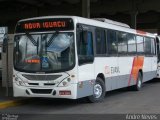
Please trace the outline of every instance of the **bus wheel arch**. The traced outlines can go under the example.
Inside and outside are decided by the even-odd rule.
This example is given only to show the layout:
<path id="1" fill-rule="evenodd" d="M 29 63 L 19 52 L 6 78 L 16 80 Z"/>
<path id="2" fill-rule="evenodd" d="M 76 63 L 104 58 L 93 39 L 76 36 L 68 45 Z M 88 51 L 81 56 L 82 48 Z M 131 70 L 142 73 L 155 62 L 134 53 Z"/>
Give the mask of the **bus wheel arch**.
<path id="1" fill-rule="evenodd" d="M 98 74 L 96 79 L 97 81 L 97 78 L 101 78 L 105 84 L 105 77 L 103 73 L 100 73 Z"/>
<path id="2" fill-rule="evenodd" d="M 101 73 L 99 74 L 98 74 L 93 87 L 93 95 L 89 96 L 88 97 L 89 102 L 93 103 L 100 102 L 104 99 L 106 90 L 105 83 L 105 78 L 103 74 Z"/>

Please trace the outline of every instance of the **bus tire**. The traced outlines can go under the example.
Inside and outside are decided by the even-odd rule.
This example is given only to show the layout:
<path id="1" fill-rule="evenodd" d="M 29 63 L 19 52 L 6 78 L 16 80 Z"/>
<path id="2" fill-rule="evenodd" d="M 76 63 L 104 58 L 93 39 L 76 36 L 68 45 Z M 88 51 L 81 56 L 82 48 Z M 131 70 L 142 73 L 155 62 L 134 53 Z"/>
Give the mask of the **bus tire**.
<path id="1" fill-rule="evenodd" d="M 102 79 L 98 77 L 95 82 L 94 86 L 93 87 L 93 95 L 89 96 L 88 98 L 89 102 L 93 103 L 100 102 L 104 99 L 106 90 L 105 88 L 105 84 L 103 80 Z"/>
<path id="2" fill-rule="evenodd" d="M 142 87 L 143 82 L 142 81 L 142 75 L 139 71 L 138 75 L 136 85 L 133 86 L 133 89 L 136 91 L 140 91 L 140 90 Z"/>

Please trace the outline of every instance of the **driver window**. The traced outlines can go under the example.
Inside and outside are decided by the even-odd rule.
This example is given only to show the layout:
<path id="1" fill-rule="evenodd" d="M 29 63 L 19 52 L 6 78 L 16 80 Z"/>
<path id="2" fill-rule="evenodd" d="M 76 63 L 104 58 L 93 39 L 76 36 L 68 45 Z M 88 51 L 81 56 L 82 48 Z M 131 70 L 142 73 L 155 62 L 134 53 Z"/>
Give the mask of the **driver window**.
<path id="1" fill-rule="evenodd" d="M 78 45 L 79 48 L 78 53 L 81 57 L 81 55 L 84 56 L 93 56 L 93 43 L 92 32 L 89 31 L 85 34 L 88 34 L 84 36 L 84 34 L 80 33 L 80 39 Z M 86 36 L 87 37 L 86 40 L 87 41 L 81 40 Z"/>
<path id="2" fill-rule="evenodd" d="M 77 32 L 77 50 L 78 54 L 79 64 L 91 62 L 93 62 L 93 36 L 92 32 L 87 30 L 88 31 L 84 30 L 86 31 L 78 29 Z"/>

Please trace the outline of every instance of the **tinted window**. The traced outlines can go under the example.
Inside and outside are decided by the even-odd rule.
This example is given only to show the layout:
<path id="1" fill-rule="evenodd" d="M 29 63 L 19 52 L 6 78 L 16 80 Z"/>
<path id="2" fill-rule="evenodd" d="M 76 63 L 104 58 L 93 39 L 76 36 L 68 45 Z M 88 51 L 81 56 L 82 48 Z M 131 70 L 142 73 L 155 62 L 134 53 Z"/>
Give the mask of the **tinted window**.
<path id="1" fill-rule="evenodd" d="M 143 53 L 144 51 L 144 44 L 143 37 L 142 36 L 138 36 L 136 37 L 137 43 L 137 52 L 139 53 Z"/>
<path id="2" fill-rule="evenodd" d="M 121 53 L 126 53 L 127 51 L 127 37 L 126 39 L 127 35 L 126 37 L 127 33 L 121 32 L 117 32 L 118 46 L 118 52 Z"/>
<path id="3" fill-rule="evenodd" d="M 107 30 L 107 39 L 108 53 L 111 54 L 117 54 L 117 43 L 116 36 L 116 32 L 112 30 Z"/>
<path id="4" fill-rule="evenodd" d="M 145 53 L 147 54 L 151 54 L 151 38 L 145 37 L 144 41 L 144 45 Z"/>
<path id="5" fill-rule="evenodd" d="M 155 39 L 152 38 L 151 41 L 151 54 L 153 54 L 154 56 L 155 52 Z"/>
<path id="6" fill-rule="evenodd" d="M 84 56 L 94 55 L 93 54 L 93 47 L 92 43 L 93 45 L 92 32 L 88 32 L 86 33 L 87 35 L 87 43 L 83 43 L 85 42 L 82 40 L 84 37 L 83 35 L 85 34 L 80 33 L 80 36 L 79 41 L 77 46 L 78 48 L 78 54 Z"/>
<path id="7" fill-rule="evenodd" d="M 96 54 L 105 54 L 106 52 L 106 43 L 105 34 L 105 30 L 101 29 L 96 29 Z"/>
<path id="8" fill-rule="evenodd" d="M 131 34 L 129 34 L 127 35 L 128 43 L 128 53 L 136 53 L 136 44 L 135 35 Z"/>
<path id="9" fill-rule="evenodd" d="M 94 55 L 93 52 L 93 36 L 91 31 L 84 31 L 80 29 L 78 29 L 77 32 L 77 44 L 78 58 L 79 64 L 90 63 L 88 62 L 93 62 Z"/>

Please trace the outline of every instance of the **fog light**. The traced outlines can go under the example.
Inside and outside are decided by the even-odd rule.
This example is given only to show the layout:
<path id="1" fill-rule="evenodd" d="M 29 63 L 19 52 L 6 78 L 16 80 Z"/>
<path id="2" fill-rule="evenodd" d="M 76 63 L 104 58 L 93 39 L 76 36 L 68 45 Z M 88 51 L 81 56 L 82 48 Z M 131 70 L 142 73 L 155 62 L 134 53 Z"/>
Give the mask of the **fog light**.
<path id="1" fill-rule="evenodd" d="M 56 95 L 56 91 L 54 90 L 52 94 L 52 95 Z"/>
<path id="2" fill-rule="evenodd" d="M 69 82 L 72 80 L 69 78 L 66 80 Z"/>
<path id="3" fill-rule="evenodd" d="M 18 86 L 25 86 L 25 84 L 20 78 L 16 77 L 15 78 L 14 80 L 15 82 Z"/>
<path id="4" fill-rule="evenodd" d="M 19 85 L 23 86 L 21 85 L 23 85 L 22 81 L 19 81 Z"/>
<path id="5" fill-rule="evenodd" d="M 18 81 L 18 77 L 15 77 L 15 81 Z"/>

